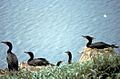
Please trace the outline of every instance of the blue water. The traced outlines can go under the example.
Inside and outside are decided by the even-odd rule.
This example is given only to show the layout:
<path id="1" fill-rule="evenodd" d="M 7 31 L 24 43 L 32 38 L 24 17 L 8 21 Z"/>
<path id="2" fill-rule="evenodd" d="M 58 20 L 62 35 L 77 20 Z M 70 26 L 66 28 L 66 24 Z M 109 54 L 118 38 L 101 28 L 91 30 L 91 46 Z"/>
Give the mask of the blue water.
<path id="1" fill-rule="evenodd" d="M 35 57 L 44 57 L 48 59 L 51 63 L 55 63 L 60 60 L 64 60 L 66 64 L 67 60 L 67 55 L 63 53 L 68 50 L 72 51 L 73 57 L 73 61 L 75 62 L 79 59 L 80 55 L 81 54 L 77 52 L 81 52 L 83 48 L 84 48 L 87 41 L 83 38 L 82 39 L 81 35 L 91 35 L 95 37 L 95 41 L 103 41 L 108 43 L 112 43 L 116 44 L 120 46 L 120 1 L 118 0 L 1 0 L 0 3 L 0 41 L 7 40 L 12 42 L 14 47 L 13 46 L 13 51 L 17 56 L 19 60 L 19 62 L 24 61 L 28 61 L 26 60 L 30 57 L 22 52 L 27 51 L 33 51 L 35 55 Z M 0 64 L 0 68 L 7 67 L 6 60 L 6 54 L 7 48 L 4 44 L 0 44 Z"/>

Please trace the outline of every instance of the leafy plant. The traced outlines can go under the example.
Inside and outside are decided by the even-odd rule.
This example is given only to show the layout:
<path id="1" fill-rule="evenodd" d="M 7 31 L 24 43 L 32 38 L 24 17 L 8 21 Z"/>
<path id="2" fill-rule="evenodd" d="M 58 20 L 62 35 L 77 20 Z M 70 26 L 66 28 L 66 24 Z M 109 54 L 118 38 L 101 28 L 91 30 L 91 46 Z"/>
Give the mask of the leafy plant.
<path id="1" fill-rule="evenodd" d="M 57 66 L 51 67 L 46 67 L 39 70 L 40 71 L 33 72 L 26 70 L 20 70 L 17 75 L 13 75 L 7 74 L 6 76 L 0 77 L 0 79 L 119 79 L 120 77 L 120 55 L 117 55 L 113 54 L 115 55 L 106 56 L 102 56 L 102 55 L 97 57 L 95 60 L 91 60 L 86 62 L 81 63 L 77 62 L 77 63 L 68 64 L 58 67 Z"/>

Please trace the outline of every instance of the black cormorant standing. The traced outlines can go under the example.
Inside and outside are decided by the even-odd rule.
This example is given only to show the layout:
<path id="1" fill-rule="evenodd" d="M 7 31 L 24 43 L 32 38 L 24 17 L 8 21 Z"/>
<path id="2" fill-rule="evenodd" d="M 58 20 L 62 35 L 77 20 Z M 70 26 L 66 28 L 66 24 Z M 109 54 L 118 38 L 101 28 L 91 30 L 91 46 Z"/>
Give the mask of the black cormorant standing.
<path id="1" fill-rule="evenodd" d="M 72 62 L 72 55 L 70 51 L 68 51 L 64 52 L 68 54 L 68 64 L 71 64 Z"/>
<path id="2" fill-rule="evenodd" d="M 8 65 L 9 72 L 10 71 L 12 70 L 13 72 L 14 70 L 17 71 L 18 71 L 18 60 L 15 54 L 11 52 L 12 48 L 12 46 L 11 42 L 6 41 L 4 42 L 0 42 L 6 44 L 9 48 L 7 52 L 7 57 L 6 57 Z"/>
<path id="3" fill-rule="evenodd" d="M 100 42 L 92 43 L 92 41 L 94 38 L 95 37 L 87 36 L 82 36 L 88 40 L 88 42 L 86 46 L 90 48 L 93 48 L 102 49 L 110 47 L 114 48 L 118 48 L 118 46 L 115 46 L 113 43 L 112 45 L 104 43 L 105 42 Z"/>
<path id="4" fill-rule="evenodd" d="M 27 61 L 28 65 L 33 66 L 43 66 L 52 65 L 44 58 L 34 58 L 34 56 L 32 52 L 24 52 L 27 53 L 30 57 L 31 58 Z"/>

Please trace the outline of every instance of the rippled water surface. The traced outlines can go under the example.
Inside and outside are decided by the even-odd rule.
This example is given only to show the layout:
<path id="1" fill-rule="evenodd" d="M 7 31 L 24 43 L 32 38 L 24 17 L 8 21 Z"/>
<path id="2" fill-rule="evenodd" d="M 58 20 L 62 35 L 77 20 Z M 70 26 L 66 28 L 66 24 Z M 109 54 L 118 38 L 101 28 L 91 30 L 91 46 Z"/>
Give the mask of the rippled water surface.
<path id="1" fill-rule="evenodd" d="M 33 51 L 35 55 L 35 57 L 44 57 L 48 59 L 51 63 L 55 63 L 60 60 L 64 60 L 66 64 L 67 60 L 67 55 L 63 53 L 67 50 L 71 51 L 73 55 L 73 60 L 74 62 L 78 60 L 80 55 L 77 51 L 82 51 L 83 47 L 85 47 L 85 45 L 87 41 L 80 36 L 83 35 L 91 35 L 95 37 L 96 37 L 95 41 L 105 41 L 103 42 L 118 44 L 120 47 L 120 1 L 118 0 L 1 0 L 0 3 L 0 41 L 4 40 L 8 40 L 12 42 L 14 47 L 13 46 L 13 51 L 17 56 L 20 62 L 23 61 L 28 61 L 26 60 L 30 57 L 22 52 L 27 51 Z M 0 68 L 8 66 L 6 64 L 6 54 L 7 48 L 4 44 L 0 44 L 0 64 Z"/>

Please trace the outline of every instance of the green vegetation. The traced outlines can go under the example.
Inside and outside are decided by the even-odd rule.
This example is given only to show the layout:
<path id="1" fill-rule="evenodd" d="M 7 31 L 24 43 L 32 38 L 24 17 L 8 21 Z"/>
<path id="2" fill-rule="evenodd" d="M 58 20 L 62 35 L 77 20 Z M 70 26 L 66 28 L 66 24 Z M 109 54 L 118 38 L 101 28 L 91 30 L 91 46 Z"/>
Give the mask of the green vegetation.
<path id="1" fill-rule="evenodd" d="M 76 63 L 60 66 L 62 67 L 47 67 L 37 72 L 33 72 L 22 70 L 21 69 L 17 75 L 7 75 L 3 77 L 0 78 L 1 79 L 120 79 L 120 55 L 110 55 L 112 56 L 103 57 L 105 56 L 100 56 L 95 59 L 82 63 Z"/>

